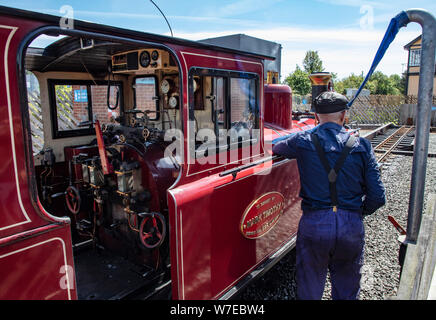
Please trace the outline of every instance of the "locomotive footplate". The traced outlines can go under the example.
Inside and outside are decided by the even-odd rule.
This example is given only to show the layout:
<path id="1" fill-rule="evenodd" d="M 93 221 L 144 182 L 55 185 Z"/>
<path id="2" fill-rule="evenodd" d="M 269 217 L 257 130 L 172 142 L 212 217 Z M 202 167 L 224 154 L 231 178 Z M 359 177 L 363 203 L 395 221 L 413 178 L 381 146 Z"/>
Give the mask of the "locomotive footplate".
<path id="1" fill-rule="evenodd" d="M 101 300 L 136 299 L 140 294 L 143 295 L 146 287 L 156 287 L 169 280 L 169 274 L 164 271 L 156 271 L 149 267 L 139 266 L 135 264 L 123 257 L 110 253 L 103 249 L 94 250 L 90 249 L 88 250 L 81 250 L 75 257 L 76 281 L 78 289 L 78 298 L 85 300 Z"/>

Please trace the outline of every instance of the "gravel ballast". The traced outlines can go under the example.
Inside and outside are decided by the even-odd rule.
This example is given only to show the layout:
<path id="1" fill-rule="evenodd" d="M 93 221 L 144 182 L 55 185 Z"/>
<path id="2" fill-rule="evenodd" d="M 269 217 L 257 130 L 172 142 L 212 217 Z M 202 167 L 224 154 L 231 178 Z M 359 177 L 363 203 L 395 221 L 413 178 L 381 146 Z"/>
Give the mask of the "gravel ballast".
<path id="1" fill-rule="evenodd" d="M 388 215 L 393 216 L 402 227 L 406 230 L 412 166 L 412 156 L 392 155 L 382 169 L 381 175 L 386 189 L 386 205 L 373 214 L 364 219 L 365 231 L 365 244 L 364 265 L 362 269 L 360 300 L 381 300 L 396 296 L 399 283 L 400 267 L 398 263 L 398 254 L 399 246 L 398 237 L 399 233 L 388 220 Z M 254 281 L 239 294 L 238 298 L 244 300 L 296 300 L 295 263 L 295 250 L 293 250 L 260 278 Z M 428 158 L 427 165 L 424 201 L 424 210 L 426 210 L 426 202 L 429 193 L 436 193 L 436 158 Z M 331 284 L 328 276 L 322 300 L 331 300 Z M 436 147 L 436 134 L 430 134 L 429 152 L 433 152 Z"/>

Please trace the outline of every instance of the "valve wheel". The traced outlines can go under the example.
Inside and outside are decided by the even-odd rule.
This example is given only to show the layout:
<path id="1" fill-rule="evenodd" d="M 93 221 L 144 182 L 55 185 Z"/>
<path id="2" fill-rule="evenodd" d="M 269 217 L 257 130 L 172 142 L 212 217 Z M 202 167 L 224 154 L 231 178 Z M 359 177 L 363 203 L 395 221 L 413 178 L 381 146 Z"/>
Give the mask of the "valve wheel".
<path id="1" fill-rule="evenodd" d="M 144 217 L 141 223 L 139 230 L 139 236 L 142 243 L 146 248 L 152 249 L 160 246 L 163 242 L 165 238 L 166 234 L 166 227 L 165 218 L 161 214 L 157 213 L 147 213 L 142 217 Z"/>
<path id="2" fill-rule="evenodd" d="M 81 201 L 80 193 L 79 192 L 75 187 L 71 186 L 67 187 L 65 194 L 67 206 L 71 213 L 76 214 L 80 211 Z"/>

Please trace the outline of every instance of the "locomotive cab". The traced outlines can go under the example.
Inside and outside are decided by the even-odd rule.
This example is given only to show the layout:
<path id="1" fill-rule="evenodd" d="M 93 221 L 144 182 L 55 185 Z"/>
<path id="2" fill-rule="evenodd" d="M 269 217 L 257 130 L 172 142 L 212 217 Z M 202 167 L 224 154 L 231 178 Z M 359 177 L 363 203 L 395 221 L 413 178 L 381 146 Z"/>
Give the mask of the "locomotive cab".
<path id="1" fill-rule="evenodd" d="M 123 298 L 133 294 L 145 286 L 152 287 L 168 284 L 170 265 L 168 231 L 169 226 L 166 191 L 175 181 L 179 175 L 181 159 L 175 154 L 164 155 L 164 150 L 172 141 L 165 141 L 165 129 L 181 129 L 180 84 L 179 69 L 171 52 L 163 47 L 125 45 L 112 41 L 64 35 L 60 36 L 45 34 L 36 38 L 27 49 L 25 60 L 30 123 L 31 127 L 34 171 L 36 186 L 35 192 L 43 209 L 50 215 L 70 218 L 78 299 L 91 299 Z"/>
<path id="2" fill-rule="evenodd" d="M 285 86 L 265 85 L 264 61 L 275 57 L 192 41 L 74 20 L 74 28 L 65 28 L 58 17 L 0 6 L 0 41 L 3 67 L 1 75 L 0 116 L 4 124 L 0 133 L 0 154 L 8 155 L 0 166 L 0 212 L 0 271 L 4 276 L 0 290 L 0 299 L 117 299 L 125 298 L 224 299 L 232 297 L 253 279 L 269 269 L 294 247 L 300 215 L 299 179 L 296 161 L 271 155 L 273 142 L 314 126 L 312 119 L 292 119 L 291 91 Z"/>

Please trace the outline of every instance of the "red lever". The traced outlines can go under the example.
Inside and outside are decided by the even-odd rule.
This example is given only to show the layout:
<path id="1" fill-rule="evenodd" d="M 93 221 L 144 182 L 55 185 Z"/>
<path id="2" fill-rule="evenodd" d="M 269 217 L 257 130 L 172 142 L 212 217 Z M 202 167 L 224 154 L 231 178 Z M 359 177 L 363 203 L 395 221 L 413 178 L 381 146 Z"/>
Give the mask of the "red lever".
<path id="1" fill-rule="evenodd" d="M 392 216 L 388 216 L 388 219 L 393 225 L 400 234 L 401 235 L 406 235 L 407 233 L 400 225 Z"/>
<path id="2" fill-rule="evenodd" d="M 98 147 L 103 173 L 105 175 L 112 173 L 113 173 L 113 168 L 111 164 L 110 164 L 108 160 L 102 133 L 100 125 L 98 120 L 96 120 L 95 124 L 95 128 Z"/>

